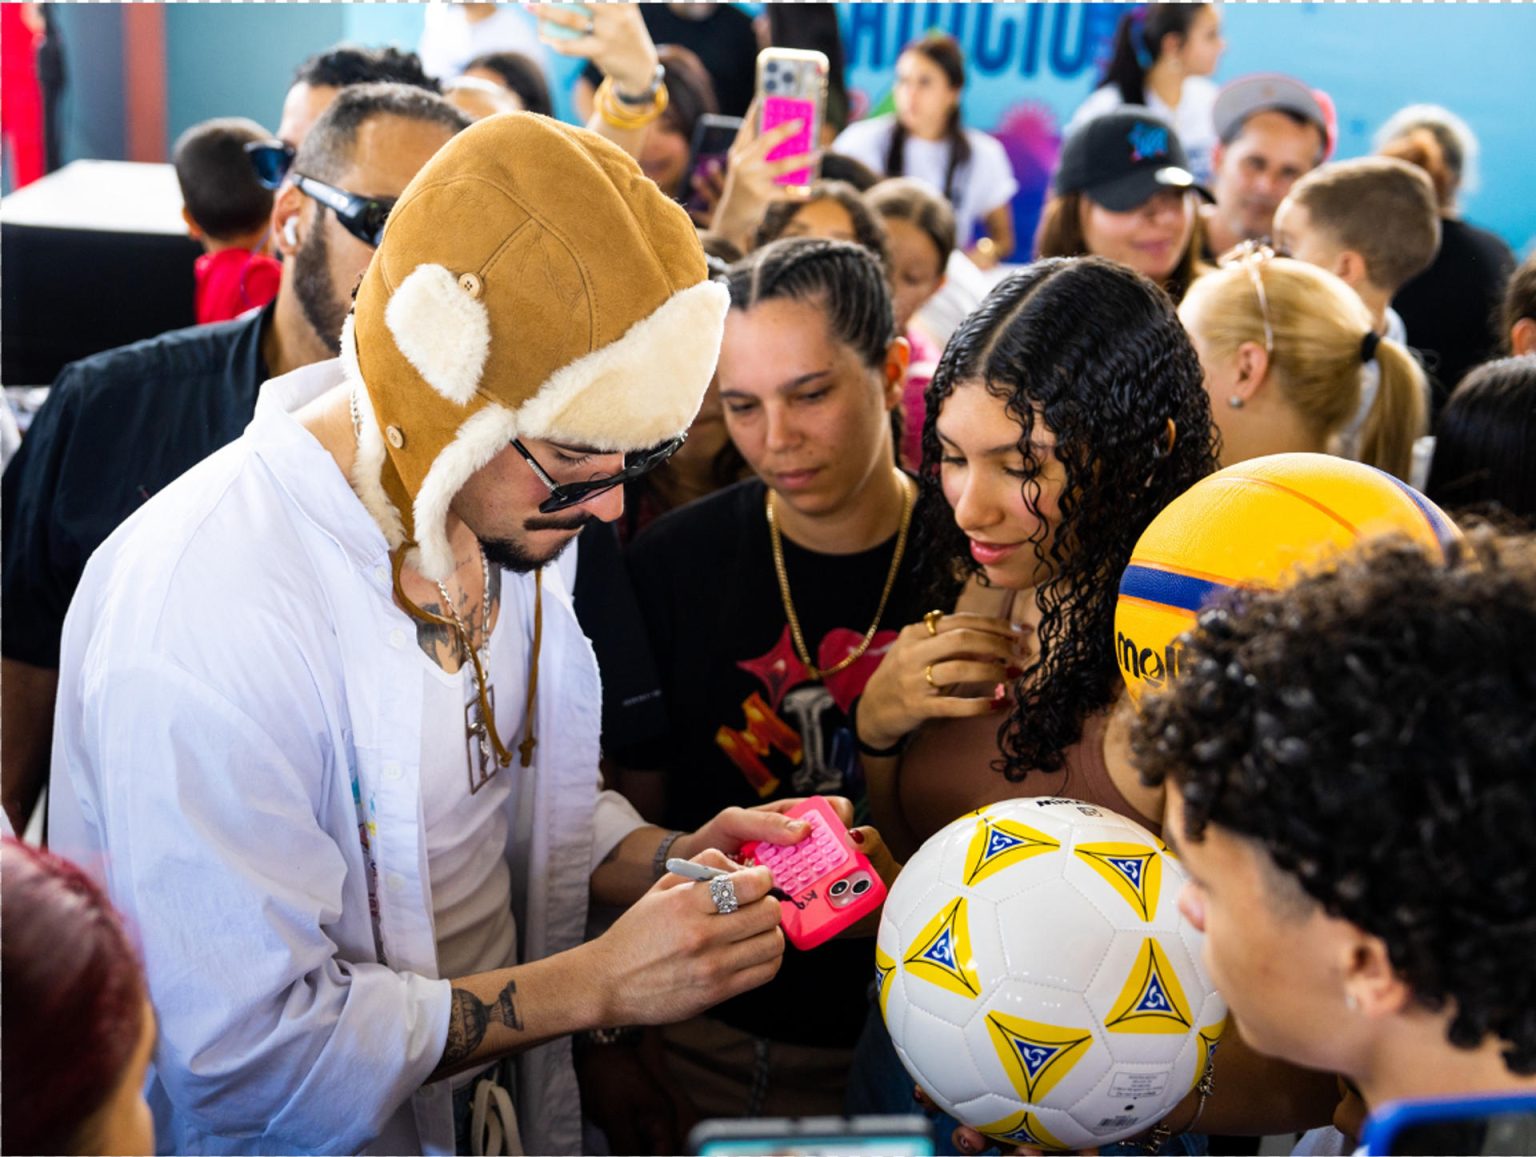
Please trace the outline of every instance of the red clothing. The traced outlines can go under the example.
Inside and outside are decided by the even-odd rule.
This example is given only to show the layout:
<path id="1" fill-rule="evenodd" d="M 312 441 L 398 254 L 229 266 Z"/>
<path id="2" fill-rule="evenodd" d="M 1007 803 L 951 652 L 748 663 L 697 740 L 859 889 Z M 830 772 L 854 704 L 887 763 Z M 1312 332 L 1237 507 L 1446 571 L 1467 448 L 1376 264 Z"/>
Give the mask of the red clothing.
<path id="1" fill-rule="evenodd" d="M 0 4 L 0 132 L 10 149 L 14 187 L 19 189 L 44 175 L 45 165 L 43 102 L 36 69 L 37 37 L 24 21 L 19 3 Z"/>
<path id="2" fill-rule="evenodd" d="M 232 319 L 254 308 L 264 306 L 277 295 L 282 265 L 273 258 L 238 248 L 229 248 L 198 257 L 195 267 L 196 291 L 196 321 L 202 324 Z"/>
<path id="3" fill-rule="evenodd" d="M 910 328 L 905 335 L 911 346 L 911 356 L 903 393 L 903 435 L 900 450 L 903 466 L 914 473 L 920 469 L 922 460 L 921 434 L 926 414 L 926 390 L 934 374 L 942 351 L 920 332 Z"/>

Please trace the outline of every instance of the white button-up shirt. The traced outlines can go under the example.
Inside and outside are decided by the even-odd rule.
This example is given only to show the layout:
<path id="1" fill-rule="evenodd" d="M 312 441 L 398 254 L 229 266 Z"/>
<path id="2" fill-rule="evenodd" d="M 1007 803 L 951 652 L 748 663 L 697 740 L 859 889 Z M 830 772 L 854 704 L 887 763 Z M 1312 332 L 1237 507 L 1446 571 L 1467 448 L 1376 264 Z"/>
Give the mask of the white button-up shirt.
<path id="1" fill-rule="evenodd" d="M 423 713 L 413 621 L 394 604 L 386 542 L 330 456 L 288 412 L 343 380 L 334 361 L 269 382 L 247 433 L 164 490 L 122 526 L 90 560 L 65 624 L 53 752 L 49 836 L 54 849 L 96 872 L 139 936 L 160 1029 L 151 1094 L 161 1152 L 454 1152 L 447 1083 L 422 1084 L 442 1058 L 451 988 L 437 973 L 418 777 Z M 535 766 L 501 771 L 524 777 L 519 795 L 532 810 L 507 846 L 523 960 L 545 957 L 582 941 L 591 870 L 640 820 L 620 798 L 598 790 L 600 680 L 558 567 L 546 568 Z M 523 1055 L 516 1100 L 528 1152 L 579 1151 L 579 1104 L 565 1039 Z M 503 575 L 507 623 L 519 622 L 534 590 L 531 576 Z M 500 693 L 522 696 L 526 671 L 491 671 Z M 377 872 L 377 923 L 370 917 L 369 855 Z"/>

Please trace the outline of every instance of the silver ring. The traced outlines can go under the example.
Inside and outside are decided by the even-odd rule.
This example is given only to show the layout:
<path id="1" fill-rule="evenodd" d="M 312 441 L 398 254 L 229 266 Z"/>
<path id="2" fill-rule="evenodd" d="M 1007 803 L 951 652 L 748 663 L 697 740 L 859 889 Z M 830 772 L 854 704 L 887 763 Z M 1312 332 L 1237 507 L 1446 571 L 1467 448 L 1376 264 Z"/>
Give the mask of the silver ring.
<path id="1" fill-rule="evenodd" d="M 595 20 L 589 18 L 581 30 L 580 35 L 585 36 L 592 36 L 595 32 Z"/>
<path id="2" fill-rule="evenodd" d="M 734 912 L 740 907 L 733 880 L 727 876 L 721 876 L 710 880 L 709 887 L 711 898 L 718 914 L 725 915 Z"/>

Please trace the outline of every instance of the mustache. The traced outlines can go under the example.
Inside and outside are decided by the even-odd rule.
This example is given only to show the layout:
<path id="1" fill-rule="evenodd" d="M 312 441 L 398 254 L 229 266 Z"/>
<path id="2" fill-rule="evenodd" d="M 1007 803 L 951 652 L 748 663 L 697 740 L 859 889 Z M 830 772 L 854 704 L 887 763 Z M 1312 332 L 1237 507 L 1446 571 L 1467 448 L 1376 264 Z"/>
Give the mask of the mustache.
<path id="1" fill-rule="evenodd" d="M 524 524 L 525 529 L 533 531 L 542 530 L 579 530 L 596 520 L 592 514 L 580 514 L 566 518 L 556 517 L 538 517 L 527 519 Z"/>

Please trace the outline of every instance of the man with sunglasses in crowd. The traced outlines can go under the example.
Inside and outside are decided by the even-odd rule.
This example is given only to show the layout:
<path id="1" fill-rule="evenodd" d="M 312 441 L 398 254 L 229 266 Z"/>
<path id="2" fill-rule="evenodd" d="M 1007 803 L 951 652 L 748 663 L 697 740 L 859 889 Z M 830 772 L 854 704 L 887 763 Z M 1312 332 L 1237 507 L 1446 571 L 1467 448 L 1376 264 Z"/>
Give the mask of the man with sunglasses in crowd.
<path id="1" fill-rule="evenodd" d="M 238 436 L 250 421 L 263 380 L 336 355 L 350 295 L 368 262 L 389 207 L 413 175 L 467 120 L 443 99 L 420 88 L 391 84 L 347 87 L 313 127 L 298 157 L 304 183 L 284 185 L 275 200 L 271 227 L 284 262 L 277 298 L 264 309 L 229 322 L 180 330 L 72 363 L 61 372 L 3 479 L 3 655 L 4 807 L 20 832 L 40 795 L 47 768 L 62 623 L 87 558 L 121 522 L 187 469 Z"/>
<path id="2" fill-rule="evenodd" d="M 162 491 L 100 547 L 86 568 L 64 631 L 48 828 L 54 849 L 96 870 L 139 933 L 161 1038 L 149 1094 L 162 1152 L 490 1152 L 507 1135 L 526 1152 L 575 1153 L 583 1147 L 569 1033 L 681 1019 L 771 978 L 784 950 L 766 869 L 725 870 L 707 882 L 661 881 L 670 857 L 725 869 L 747 839 L 794 843 L 809 829 L 771 809 L 728 809 L 686 834 L 647 826 L 619 796 L 598 790 L 600 676 L 556 560 L 586 524 L 621 514 L 624 483 L 666 459 L 696 414 L 717 358 L 729 299 L 710 279 L 691 220 L 609 142 L 541 116 L 514 113 L 478 122 L 444 146 L 400 195 L 341 332 L 339 356 L 267 382 L 248 430 Z M 335 218 L 356 206 L 298 180 L 297 239 L 324 228 L 337 264 L 357 241 Z M 319 125 L 295 160 L 295 173 L 356 196 L 381 194 L 326 165 Z M 603 935 L 584 943 L 589 903 L 626 909 Z"/>

